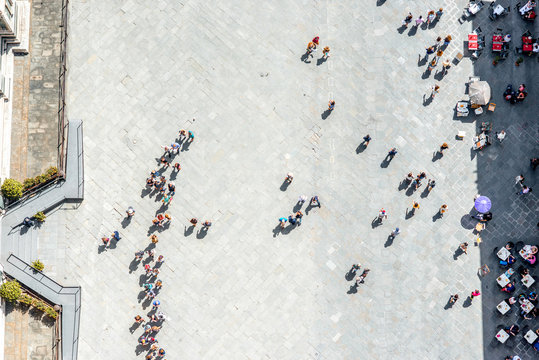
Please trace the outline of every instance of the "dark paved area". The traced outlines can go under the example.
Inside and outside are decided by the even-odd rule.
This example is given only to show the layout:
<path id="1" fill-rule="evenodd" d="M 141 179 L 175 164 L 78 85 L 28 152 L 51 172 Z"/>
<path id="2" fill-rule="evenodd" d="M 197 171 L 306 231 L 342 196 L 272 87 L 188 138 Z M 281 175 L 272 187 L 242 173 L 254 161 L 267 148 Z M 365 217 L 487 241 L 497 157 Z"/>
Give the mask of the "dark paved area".
<path id="1" fill-rule="evenodd" d="M 533 350 L 523 337 L 528 328 L 535 330 L 539 327 L 539 320 L 524 320 L 519 309 L 513 305 L 511 314 L 501 315 L 495 307 L 510 295 L 501 291 L 495 279 L 508 269 L 500 267 L 494 248 L 502 247 L 508 242 L 539 245 L 539 233 L 537 225 L 539 218 L 539 185 L 537 181 L 539 170 L 533 172 L 529 165 L 529 158 L 539 156 L 539 65 L 537 57 L 523 56 L 524 61 L 519 67 L 515 66 L 515 60 L 520 56 L 514 53 L 515 46 L 521 47 L 520 37 L 527 29 L 537 38 L 539 30 L 539 23 L 524 22 L 520 17 L 513 1 L 501 0 L 500 4 L 505 7 L 511 6 L 510 15 L 492 22 L 488 17 L 488 9 L 483 9 L 473 21 L 473 28 L 480 27 L 487 40 L 487 47 L 491 45 L 489 38 L 497 28 L 503 29 L 504 34 L 510 33 L 513 39 L 509 58 L 495 66 L 491 63 L 495 56 L 490 50 L 486 49 L 474 64 L 474 74 L 484 80 L 488 81 L 492 89 L 492 102 L 497 104 L 496 111 L 479 116 L 475 128 L 479 129 L 483 120 L 493 122 L 493 133 L 504 129 L 508 135 L 502 144 L 496 143 L 477 154 L 478 193 L 489 196 L 493 204 L 493 219 L 482 233 L 481 256 L 481 263 L 489 265 L 491 272 L 482 279 L 482 303 L 484 359 L 503 359 L 509 355 L 518 355 L 524 360 L 539 358 L 539 354 Z M 518 87 L 522 83 L 526 84 L 528 96 L 524 102 L 512 105 L 503 99 L 503 92 L 508 84 Z M 523 259 L 514 251 L 517 261 L 513 266 L 516 272 L 511 278 L 516 284 L 515 296 L 539 289 L 537 282 L 528 289 L 522 285 L 517 269 L 521 266 L 526 266 Z M 521 329 L 520 334 L 501 345 L 495 338 L 500 325 L 506 326 L 518 323 Z M 520 188 L 515 182 L 515 176 L 523 174 L 525 178 L 524 184 L 535 189 L 535 193 L 519 196 L 515 194 Z M 536 266 L 528 266 L 531 275 L 539 282 L 539 272 Z"/>

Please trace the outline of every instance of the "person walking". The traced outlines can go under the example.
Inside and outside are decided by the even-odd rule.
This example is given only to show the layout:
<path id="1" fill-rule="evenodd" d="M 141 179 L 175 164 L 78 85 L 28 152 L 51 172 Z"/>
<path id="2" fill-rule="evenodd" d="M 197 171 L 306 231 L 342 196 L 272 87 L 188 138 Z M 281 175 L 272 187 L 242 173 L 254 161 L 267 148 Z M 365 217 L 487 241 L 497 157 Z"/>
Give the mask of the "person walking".
<path id="1" fill-rule="evenodd" d="M 451 66 L 450 65 L 450 61 L 451 60 L 447 59 L 446 60 L 442 62 L 442 67 L 443 65 L 442 71 L 442 75 L 448 74 L 447 73 L 448 71 Z"/>
<path id="2" fill-rule="evenodd" d="M 195 218 L 191 218 L 193 219 L 190 219 L 190 222 L 193 227 L 197 227 L 196 226 L 198 222 L 199 221 Z"/>
<path id="3" fill-rule="evenodd" d="M 415 20 L 415 27 L 419 27 L 424 21 L 424 20 L 421 15 Z"/>
<path id="4" fill-rule="evenodd" d="M 359 263 L 357 264 L 353 264 L 351 269 L 351 273 L 355 274 L 361 267 L 361 264 Z"/>
<path id="5" fill-rule="evenodd" d="M 111 235 L 111 239 L 112 238 L 117 242 L 121 240 L 119 239 L 121 239 L 118 231 L 114 231 Z"/>
<path id="6" fill-rule="evenodd" d="M 367 147 L 372 139 L 368 133 L 367 135 L 363 137 L 363 143 L 365 147 Z"/>
<path id="7" fill-rule="evenodd" d="M 127 217 L 130 218 L 133 216 L 134 216 L 135 212 L 134 208 L 131 206 L 130 205 L 126 211 Z"/>
<path id="8" fill-rule="evenodd" d="M 434 99 L 435 97 L 439 92 L 440 86 L 436 84 L 432 86 L 431 90 L 432 90 L 431 94 L 431 98 Z"/>
<path id="9" fill-rule="evenodd" d="M 412 210 L 410 212 L 412 217 L 415 213 L 415 211 L 419 209 L 420 207 L 419 203 L 415 201 L 413 201 L 412 206 Z"/>
<path id="10" fill-rule="evenodd" d="M 414 177 L 412 172 L 408 173 L 408 174 L 405 179 L 406 183 L 409 184 L 414 180 Z"/>
<path id="11" fill-rule="evenodd" d="M 515 193 L 518 195 L 522 195 L 526 194 L 530 192 L 532 192 L 532 188 L 531 188 L 527 186 L 522 184 L 522 188 L 519 192 Z"/>
<path id="12" fill-rule="evenodd" d="M 315 46 L 315 49 L 318 45 L 319 47 L 319 36 L 315 36 L 312 40 L 312 41 Z"/>
<path id="13" fill-rule="evenodd" d="M 433 180 L 429 179 L 428 182 L 427 187 L 427 191 L 430 192 L 436 185 L 434 178 Z"/>
<path id="14" fill-rule="evenodd" d="M 307 198 L 307 196 L 305 195 L 300 195 L 298 199 L 298 205 L 301 206 L 304 204 Z"/>
<path id="15" fill-rule="evenodd" d="M 330 112 L 334 110 L 335 106 L 335 102 L 334 100 L 330 100 L 328 104 L 328 111 L 330 111 Z"/>
<path id="16" fill-rule="evenodd" d="M 187 141 L 188 143 L 192 143 L 194 140 L 194 133 L 192 131 L 188 131 L 188 137 Z"/>
<path id="17" fill-rule="evenodd" d="M 433 54 L 435 52 L 435 48 L 434 46 L 430 46 L 426 48 L 426 53 L 423 60 L 425 61 L 429 61 L 428 60 L 429 55 Z"/>
<path id="18" fill-rule="evenodd" d="M 515 179 L 515 185 L 517 185 L 517 184 L 521 186 L 523 185 L 524 177 L 521 173 L 520 175 L 518 175 Z"/>
<path id="19" fill-rule="evenodd" d="M 402 23 L 402 26 L 405 28 L 407 28 L 409 23 L 412 21 L 413 17 L 413 15 L 409 12 L 407 16 L 405 18 Z"/>
<path id="20" fill-rule="evenodd" d="M 303 214 L 302 212 L 298 210 L 295 215 L 296 220 L 298 224 L 298 226 L 301 225 L 302 221 Z"/>
<path id="21" fill-rule="evenodd" d="M 329 54 L 330 50 L 329 46 L 328 46 L 324 47 L 324 48 L 322 52 L 323 56 L 322 58 L 325 59 L 329 58 L 330 56 Z"/>
<path id="22" fill-rule="evenodd" d="M 443 156 L 443 151 L 449 148 L 448 144 L 445 141 L 440 147 L 439 153 Z"/>
<path id="23" fill-rule="evenodd" d="M 309 57 L 313 57 L 313 53 L 316 49 L 316 47 L 314 43 L 313 42 L 309 42 L 307 46 L 306 52 L 307 58 Z"/>
<path id="24" fill-rule="evenodd" d="M 436 39 L 436 41 L 434 47 L 436 49 L 440 49 L 442 44 L 442 38 L 438 36 Z"/>
<path id="25" fill-rule="evenodd" d="M 470 297 L 470 298 L 472 302 L 473 298 L 478 296 L 481 295 L 479 291 L 480 290 L 475 289 L 477 290 L 472 291 Z"/>
<path id="26" fill-rule="evenodd" d="M 142 259 L 144 255 L 144 251 L 142 250 L 140 250 L 135 253 L 135 261 L 139 261 L 142 260 Z"/>
<path id="27" fill-rule="evenodd" d="M 386 162 L 389 157 L 389 161 L 391 161 L 397 153 L 398 152 L 396 148 L 391 148 L 386 157 Z"/>
<path id="28" fill-rule="evenodd" d="M 444 39 L 444 47 L 447 47 L 450 43 L 452 41 L 452 37 L 451 35 L 447 35 Z"/>
<path id="29" fill-rule="evenodd" d="M 310 203 L 311 206 L 316 206 L 321 207 L 320 200 L 319 202 L 319 197 L 316 195 L 315 195 L 311 198 Z"/>
<path id="30" fill-rule="evenodd" d="M 279 223 L 281 228 L 284 228 L 288 219 L 284 217 L 280 218 L 279 219 Z"/>
<path id="31" fill-rule="evenodd" d="M 208 220 L 206 220 L 202 225 L 202 229 L 206 231 L 212 226 L 212 223 Z"/>
<path id="32" fill-rule="evenodd" d="M 377 220 L 381 223 L 383 222 L 383 220 L 388 218 L 388 215 L 385 209 L 383 207 L 379 212 Z"/>
<path id="33" fill-rule="evenodd" d="M 495 134 L 496 139 L 500 142 L 498 143 L 502 143 L 506 136 L 506 134 L 505 130 L 502 130 L 498 133 L 497 131 Z"/>
<path id="34" fill-rule="evenodd" d="M 291 183 L 293 180 L 293 174 L 294 173 L 290 172 L 286 174 L 285 180 L 286 182 Z"/>
<path id="35" fill-rule="evenodd" d="M 360 285 L 359 284 L 364 282 L 364 280 L 369 272 L 370 272 L 370 269 L 365 269 L 361 275 L 356 278 L 356 285 Z"/>
<path id="36" fill-rule="evenodd" d="M 440 217 L 444 217 L 442 216 L 447 212 L 448 208 L 449 207 L 445 204 L 444 204 L 440 207 L 439 211 Z"/>
<path id="37" fill-rule="evenodd" d="M 106 237 L 102 237 L 102 240 L 103 244 L 105 247 L 108 246 L 110 239 Z"/>
<path id="38" fill-rule="evenodd" d="M 394 238 L 398 235 L 400 234 L 400 230 L 397 226 L 391 233 L 390 235 L 393 239 Z"/>
<path id="39" fill-rule="evenodd" d="M 173 167 L 173 170 L 177 172 L 179 172 L 181 169 L 181 165 L 179 163 L 175 163 Z"/>
<path id="40" fill-rule="evenodd" d="M 158 243 L 158 239 L 157 235 L 153 234 L 154 235 L 151 235 L 150 239 L 153 244 L 157 244 Z"/>
<path id="41" fill-rule="evenodd" d="M 468 243 L 466 242 L 462 242 L 464 243 L 461 243 L 459 247 L 462 251 L 463 253 L 467 254 Z"/>
<path id="42" fill-rule="evenodd" d="M 459 295 L 457 294 L 453 294 L 455 295 L 451 295 L 449 302 L 450 304 L 454 304 L 459 298 Z"/>

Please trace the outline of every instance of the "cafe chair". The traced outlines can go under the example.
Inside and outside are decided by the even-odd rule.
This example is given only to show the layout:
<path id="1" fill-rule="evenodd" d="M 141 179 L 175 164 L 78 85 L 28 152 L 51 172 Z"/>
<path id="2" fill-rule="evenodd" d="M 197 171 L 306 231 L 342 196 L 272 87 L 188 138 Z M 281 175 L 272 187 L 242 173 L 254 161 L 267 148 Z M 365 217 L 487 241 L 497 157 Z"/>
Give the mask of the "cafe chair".
<path id="1" fill-rule="evenodd" d="M 516 55 L 522 54 L 522 48 L 516 47 L 516 45 L 514 51 Z"/>
<path id="2" fill-rule="evenodd" d="M 517 253 L 521 251 L 524 246 L 525 245 L 523 241 L 518 241 L 515 245 L 515 250 Z"/>
<path id="3" fill-rule="evenodd" d="M 502 28 L 498 28 L 496 29 L 497 33 L 502 34 L 503 34 L 503 29 Z"/>
<path id="4" fill-rule="evenodd" d="M 495 1 L 494 1 L 489 4 L 489 8 L 492 8 L 490 9 L 494 8 L 495 4 Z"/>
<path id="5" fill-rule="evenodd" d="M 489 19 L 492 21 L 495 21 L 495 19 L 493 15 L 489 15 Z"/>
<path id="6" fill-rule="evenodd" d="M 473 30 L 473 33 L 477 34 L 479 36 L 481 33 L 482 35 L 482 30 L 480 26 L 479 26 Z"/>
<path id="7" fill-rule="evenodd" d="M 528 30 L 521 36 L 526 37 L 531 37 L 532 35 L 532 33 Z"/>
<path id="8" fill-rule="evenodd" d="M 510 6 L 508 6 L 505 10 L 504 14 L 506 14 L 510 12 L 511 10 Z"/>
<path id="9" fill-rule="evenodd" d="M 521 7 L 520 1 L 519 3 L 518 1 L 514 8 L 518 11 Z"/>
<path id="10" fill-rule="evenodd" d="M 494 247 L 493 249 L 493 253 L 497 259 L 497 256 L 498 258 L 497 253 L 499 250 L 499 248 L 498 247 Z"/>

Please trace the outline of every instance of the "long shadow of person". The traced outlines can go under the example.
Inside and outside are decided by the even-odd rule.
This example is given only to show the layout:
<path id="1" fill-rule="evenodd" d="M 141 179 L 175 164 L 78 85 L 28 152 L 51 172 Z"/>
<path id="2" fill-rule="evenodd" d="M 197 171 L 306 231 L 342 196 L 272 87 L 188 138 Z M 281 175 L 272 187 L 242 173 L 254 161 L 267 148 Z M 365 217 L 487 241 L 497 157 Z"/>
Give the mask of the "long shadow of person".
<path id="1" fill-rule="evenodd" d="M 323 63 L 327 61 L 327 57 L 322 57 L 317 60 L 317 64 L 315 65 L 319 66 L 323 64 Z"/>
<path id="2" fill-rule="evenodd" d="M 141 260 L 133 259 L 129 265 L 129 273 L 132 273 L 137 270 L 138 266 Z"/>
<path id="3" fill-rule="evenodd" d="M 439 210 L 432 218 L 432 221 L 435 222 L 439 219 L 443 218 L 442 217 L 441 213 L 440 212 Z"/>
<path id="4" fill-rule="evenodd" d="M 208 231 L 208 229 L 204 227 L 202 228 L 198 231 L 196 236 L 198 240 L 199 239 L 202 239 L 207 235 Z"/>
<path id="5" fill-rule="evenodd" d="M 382 221 L 378 216 L 374 218 L 371 223 L 371 226 L 373 229 L 381 225 L 382 223 Z"/>
<path id="6" fill-rule="evenodd" d="M 357 270 L 353 267 L 345 274 L 345 280 L 349 281 L 353 280 L 356 274 Z"/>
<path id="7" fill-rule="evenodd" d="M 146 296 L 146 292 L 143 290 L 141 290 L 138 295 L 137 298 L 139 303 L 141 303 Z"/>
<path id="8" fill-rule="evenodd" d="M 147 345 L 140 345 L 140 344 L 135 348 L 135 352 L 136 356 L 138 356 L 142 353 L 147 350 Z"/>
<path id="9" fill-rule="evenodd" d="M 428 59 L 428 57 L 426 56 L 421 57 L 421 55 L 418 56 L 418 61 L 417 66 L 420 67 L 426 64 Z"/>
<path id="10" fill-rule="evenodd" d="M 401 26 L 397 28 L 398 33 L 401 34 L 407 29 L 407 26 L 405 25 L 401 25 Z"/>
<path id="11" fill-rule="evenodd" d="M 455 302 L 451 302 L 451 295 L 447 302 L 445 306 L 444 305 L 444 310 L 447 310 L 453 307 L 454 303 Z"/>
<path id="12" fill-rule="evenodd" d="M 130 224 L 131 220 L 131 217 L 128 216 L 124 218 L 121 223 L 123 229 L 124 227 L 124 229 Z"/>
<path id="13" fill-rule="evenodd" d="M 460 247 L 460 245 L 455 251 L 453 255 L 453 259 L 456 260 L 457 260 L 459 256 L 463 254 L 464 252 Z"/>
<path id="14" fill-rule="evenodd" d="M 415 208 L 410 209 L 410 211 L 407 207 L 406 211 L 405 220 L 407 220 L 411 218 L 415 215 Z"/>
<path id="15" fill-rule="evenodd" d="M 184 236 L 186 237 L 192 234 L 194 230 L 195 226 L 196 225 L 191 225 L 188 227 L 184 226 Z"/>
<path id="16" fill-rule="evenodd" d="M 107 250 L 107 246 L 103 244 L 101 245 L 99 245 L 98 248 L 98 254 L 100 254 L 105 251 Z"/>
<path id="17" fill-rule="evenodd" d="M 291 182 L 285 179 L 280 187 L 281 192 L 282 191 L 286 191 Z"/>
<path id="18" fill-rule="evenodd" d="M 281 231 L 281 229 L 282 229 L 280 224 L 279 224 L 271 231 L 273 232 L 273 236 L 274 238 L 278 236 Z"/>
<path id="19" fill-rule="evenodd" d="M 142 303 L 142 305 L 141 303 L 143 309 L 145 309 L 149 306 L 151 305 L 152 300 L 150 298 L 146 298 Z"/>
<path id="20" fill-rule="evenodd" d="M 470 296 L 468 296 L 464 302 L 463 305 L 464 308 L 466 308 L 472 305 L 472 300 Z"/>
<path id="21" fill-rule="evenodd" d="M 431 94 L 428 98 L 427 98 L 425 94 L 423 96 L 423 106 L 427 106 L 431 104 L 433 100 L 433 98 Z"/>
<path id="22" fill-rule="evenodd" d="M 301 209 L 303 205 L 303 203 L 298 201 L 295 205 L 292 210 L 293 213 L 295 213 Z"/>
<path id="23" fill-rule="evenodd" d="M 308 61 L 310 56 L 310 52 L 308 51 L 302 55 L 300 59 L 301 59 L 302 62 L 307 63 L 311 63 L 311 61 Z"/>
<path id="24" fill-rule="evenodd" d="M 191 144 L 191 142 L 189 141 L 185 141 L 182 145 L 181 149 L 182 153 L 184 151 L 188 151 Z"/>
<path id="25" fill-rule="evenodd" d="M 428 185 L 423 191 L 420 196 L 421 198 L 425 198 L 429 196 L 428 195 L 430 194 L 429 188 L 428 190 Z"/>
<path id="26" fill-rule="evenodd" d="M 140 324 L 141 323 L 135 322 L 129 329 L 129 330 L 131 334 L 133 333 L 139 328 Z"/>
<path id="27" fill-rule="evenodd" d="M 407 188 L 409 184 L 409 181 L 405 179 L 403 180 L 399 183 L 398 191 L 401 191 Z"/>
<path id="28" fill-rule="evenodd" d="M 353 294 L 357 293 L 358 284 L 356 282 L 354 285 L 350 286 L 350 288 L 347 292 L 347 294 Z"/>
<path id="29" fill-rule="evenodd" d="M 326 120 L 329 116 L 331 114 L 331 110 L 328 109 L 326 110 L 321 114 L 321 118 L 324 120 Z"/>
<path id="30" fill-rule="evenodd" d="M 395 237 L 393 235 L 389 235 L 387 238 L 385 243 L 384 246 L 386 248 L 392 245 L 393 241 Z"/>
<path id="31" fill-rule="evenodd" d="M 360 143 L 356 149 L 356 154 L 362 153 L 362 152 L 366 150 L 367 146 L 365 145 L 365 141 L 361 142 L 363 143 Z"/>
<path id="32" fill-rule="evenodd" d="M 443 157 L 443 153 L 439 152 L 440 151 L 436 151 L 433 153 L 432 162 L 436 162 L 436 161 L 441 159 Z"/>
<path id="33" fill-rule="evenodd" d="M 416 190 L 415 185 L 411 185 L 407 190 L 405 194 L 407 195 L 405 196 L 409 196 L 413 195 Z"/>
<path id="34" fill-rule="evenodd" d="M 408 32 L 408 36 L 414 36 L 417 32 L 418 26 L 414 25 L 413 25 Z"/>
<path id="35" fill-rule="evenodd" d="M 149 194 L 153 191 L 153 188 L 146 187 L 142 189 L 140 197 L 143 198 L 145 198 L 143 197 Z"/>

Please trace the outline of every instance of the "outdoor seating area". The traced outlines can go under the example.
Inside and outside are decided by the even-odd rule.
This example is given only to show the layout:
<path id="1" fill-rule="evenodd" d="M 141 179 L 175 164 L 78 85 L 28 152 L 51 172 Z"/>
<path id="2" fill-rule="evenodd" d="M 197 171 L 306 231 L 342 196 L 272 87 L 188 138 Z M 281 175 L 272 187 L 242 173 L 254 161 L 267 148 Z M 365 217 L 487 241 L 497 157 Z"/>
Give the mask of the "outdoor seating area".
<path id="1" fill-rule="evenodd" d="M 535 267 L 538 250 L 537 245 L 508 242 L 504 247 L 494 248 L 493 252 L 496 256 L 501 270 L 496 280 L 502 294 L 502 298 L 496 307 L 496 311 L 507 325 L 499 325 L 494 336 L 499 343 L 513 345 L 514 341 L 510 341 L 522 333 L 522 341 L 539 352 L 539 328 L 537 321 L 539 314 L 537 293 L 535 289 L 536 277 Z M 535 324 L 533 328 L 529 328 L 528 324 Z"/>

